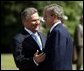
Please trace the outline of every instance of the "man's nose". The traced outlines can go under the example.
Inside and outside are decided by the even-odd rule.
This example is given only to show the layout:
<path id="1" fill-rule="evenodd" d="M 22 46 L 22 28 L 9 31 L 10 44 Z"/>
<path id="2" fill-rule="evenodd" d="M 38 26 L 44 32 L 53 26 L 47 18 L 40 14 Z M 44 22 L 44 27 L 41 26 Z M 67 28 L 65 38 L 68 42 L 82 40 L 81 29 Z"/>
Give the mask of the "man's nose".
<path id="1" fill-rule="evenodd" d="M 40 20 L 38 20 L 37 19 L 36 24 L 40 24 Z"/>

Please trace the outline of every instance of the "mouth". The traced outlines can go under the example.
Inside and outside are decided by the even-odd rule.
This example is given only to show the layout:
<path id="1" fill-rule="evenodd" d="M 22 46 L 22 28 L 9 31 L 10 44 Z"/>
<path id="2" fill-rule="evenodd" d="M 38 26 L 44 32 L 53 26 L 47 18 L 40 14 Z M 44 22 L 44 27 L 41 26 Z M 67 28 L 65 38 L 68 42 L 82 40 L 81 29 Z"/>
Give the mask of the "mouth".
<path id="1" fill-rule="evenodd" d="M 33 28 L 36 29 L 40 27 L 40 24 L 37 24 L 33 25 Z"/>

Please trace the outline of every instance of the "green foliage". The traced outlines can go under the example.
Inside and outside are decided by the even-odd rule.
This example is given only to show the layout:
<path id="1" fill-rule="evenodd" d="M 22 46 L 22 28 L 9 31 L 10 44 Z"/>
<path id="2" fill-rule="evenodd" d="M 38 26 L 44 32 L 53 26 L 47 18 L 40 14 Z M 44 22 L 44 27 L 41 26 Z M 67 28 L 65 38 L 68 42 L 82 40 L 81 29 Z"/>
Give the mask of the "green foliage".
<path id="1" fill-rule="evenodd" d="M 0 43 L 1 43 L 3 47 L 9 47 L 10 41 L 13 35 L 22 27 L 21 23 L 20 14 L 23 9 L 27 7 L 34 7 L 38 9 L 40 17 L 41 16 L 42 16 L 43 11 L 42 13 L 44 7 L 49 4 L 56 3 L 62 6 L 64 10 L 64 14 L 68 17 L 68 20 L 64 20 L 64 22 L 72 37 L 73 37 L 75 26 L 79 23 L 79 19 L 80 17 L 83 13 L 83 1 L 1 1 L 1 22 L 0 27 L 1 31 L 1 35 L 0 39 L 1 37 L 0 41 L 1 39 Z M 41 32 L 45 32 L 46 35 L 48 29 L 44 26 L 46 25 L 44 25 L 41 27 L 45 29 Z"/>

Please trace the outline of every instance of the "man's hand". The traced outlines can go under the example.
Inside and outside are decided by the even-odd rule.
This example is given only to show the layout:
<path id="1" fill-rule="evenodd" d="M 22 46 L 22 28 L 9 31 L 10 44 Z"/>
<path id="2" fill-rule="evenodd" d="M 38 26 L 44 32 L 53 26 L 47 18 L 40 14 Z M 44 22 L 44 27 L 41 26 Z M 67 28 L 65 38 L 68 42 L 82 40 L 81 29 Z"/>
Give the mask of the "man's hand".
<path id="1" fill-rule="evenodd" d="M 34 55 L 33 60 L 34 58 L 35 62 L 39 64 L 40 63 L 44 61 L 46 55 L 42 52 L 43 53 L 37 54 L 39 53 L 38 49 L 37 51 Z"/>

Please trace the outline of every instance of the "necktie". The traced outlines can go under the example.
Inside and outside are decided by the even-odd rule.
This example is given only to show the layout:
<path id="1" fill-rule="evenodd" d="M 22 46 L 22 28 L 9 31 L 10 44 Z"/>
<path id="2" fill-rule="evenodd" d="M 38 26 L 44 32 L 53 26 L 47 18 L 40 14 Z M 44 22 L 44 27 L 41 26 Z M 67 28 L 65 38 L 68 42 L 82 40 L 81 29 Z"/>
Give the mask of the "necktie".
<path id="1" fill-rule="evenodd" d="M 39 46 L 40 50 L 42 50 L 42 44 L 40 40 L 38 35 L 33 34 L 33 37 Z"/>

